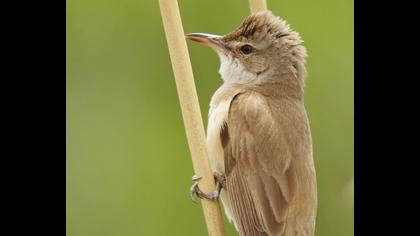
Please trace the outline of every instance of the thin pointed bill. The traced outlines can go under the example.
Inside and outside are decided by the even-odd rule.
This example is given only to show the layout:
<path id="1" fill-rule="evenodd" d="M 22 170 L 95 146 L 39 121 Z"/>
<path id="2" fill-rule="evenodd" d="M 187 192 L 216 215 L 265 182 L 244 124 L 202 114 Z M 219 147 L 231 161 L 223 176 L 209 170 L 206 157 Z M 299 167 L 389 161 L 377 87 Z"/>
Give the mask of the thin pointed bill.
<path id="1" fill-rule="evenodd" d="M 220 41 L 220 39 L 222 36 L 204 33 L 191 33 L 186 35 L 186 38 L 204 45 L 206 45 L 218 51 L 229 53 L 230 50 Z"/>

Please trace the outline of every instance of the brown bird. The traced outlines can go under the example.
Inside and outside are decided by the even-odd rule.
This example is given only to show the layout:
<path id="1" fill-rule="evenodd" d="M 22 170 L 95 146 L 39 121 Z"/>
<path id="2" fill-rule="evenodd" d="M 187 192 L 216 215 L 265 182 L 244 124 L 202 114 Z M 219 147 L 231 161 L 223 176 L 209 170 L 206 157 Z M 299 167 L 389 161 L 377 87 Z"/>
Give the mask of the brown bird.
<path id="1" fill-rule="evenodd" d="M 314 236 L 317 201 L 316 177 L 312 153 L 312 143 L 311 134 L 303 98 L 306 73 L 305 64 L 307 54 L 298 33 L 292 30 L 285 21 L 267 11 L 255 13 L 247 17 L 237 29 L 223 36 L 198 33 L 188 34 L 187 38 L 214 48 L 221 60 L 220 73 L 225 83 L 213 94 L 210 106 L 207 134 L 207 141 L 211 165 L 216 177 L 217 191 L 207 194 L 198 189 L 197 181 L 201 178 L 193 178 L 196 182 L 190 190 L 201 198 L 217 200 L 220 196 L 227 216 L 242 236 Z"/>

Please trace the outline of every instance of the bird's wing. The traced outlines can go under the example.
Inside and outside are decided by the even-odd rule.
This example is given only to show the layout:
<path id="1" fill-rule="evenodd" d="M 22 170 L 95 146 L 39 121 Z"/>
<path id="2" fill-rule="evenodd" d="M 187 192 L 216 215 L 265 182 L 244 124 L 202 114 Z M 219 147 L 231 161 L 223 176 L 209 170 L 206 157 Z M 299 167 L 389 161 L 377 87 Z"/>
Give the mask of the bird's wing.
<path id="1" fill-rule="evenodd" d="M 248 92 L 236 96 L 231 104 L 226 124 L 221 133 L 221 139 L 224 150 L 227 185 L 226 186 L 236 223 L 242 235 L 283 235 L 290 201 L 293 197 L 293 189 L 295 178 L 293 171 L 289 171 L 292 161 L 292 157 L 295 153 L 293 141 L 293 115 L 293 104 L 274 102 L 255 92 Z"/>

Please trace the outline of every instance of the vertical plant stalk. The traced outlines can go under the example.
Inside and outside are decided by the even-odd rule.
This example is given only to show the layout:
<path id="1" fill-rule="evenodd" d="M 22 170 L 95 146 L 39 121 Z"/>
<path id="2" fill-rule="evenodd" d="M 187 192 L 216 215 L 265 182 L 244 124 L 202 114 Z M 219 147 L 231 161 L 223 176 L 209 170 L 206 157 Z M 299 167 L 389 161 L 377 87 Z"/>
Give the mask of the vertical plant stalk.
<path id="1" fill-rule="evenodd" d="M 249 0 L 249 3 L 252 14 L 253 13 L 260 11 L 266 11 L 267 9 L 267 7 L 266 0 Z"/>
<path id="2" fill-rule="evenodd" d="M 180 14 L 177 0 L 159 0 L 160 9 L 167 41 L 180 104 L 189 147 L 191 154 L 194 171 L 196 175 L 202 177 L 199 183 L 200 189 L 207 193 L 215 190 L 215 181 L 210 166 L 205 138 L 205 134 L 194 79 Z M 222 215 L 218 201 L 201 200 L 209 236 L 224 236 L 225 234 Z"/>

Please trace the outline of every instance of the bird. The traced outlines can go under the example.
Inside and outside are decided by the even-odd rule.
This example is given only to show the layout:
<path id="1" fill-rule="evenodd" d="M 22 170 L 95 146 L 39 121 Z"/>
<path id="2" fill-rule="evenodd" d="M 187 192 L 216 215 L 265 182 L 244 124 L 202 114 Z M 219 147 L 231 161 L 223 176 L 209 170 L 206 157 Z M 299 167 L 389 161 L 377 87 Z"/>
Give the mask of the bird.
<path id="1" fill-rule="evenodd" d="M 304 104 L 304 90 L 307 73 L 306 64 L 307 52 L 299 33 L 293 30 L 287 22 L 270 11 L 261 11 L 247 16 L 238 27 L 231 32 L 224 35 L 201 33 L 186 34 L 186 38 L 213 48 L 220 58 L 220 73 L 223 83 L 215 92 L 211 99 L 206 133 L 210 165 L 215 177 L 216 191 L 208 193 L 203 193 L 197 185 L 201 177 L 193 177 L 194 183 L 190 190 L 190 194 L 203 198 L 216 201 L 221 200 L 228 220 L 232 222 L 241 236 L 314 236 L 317 206 L 317 182 L 313 156 L 312 137 L 307 113 Z"/>

